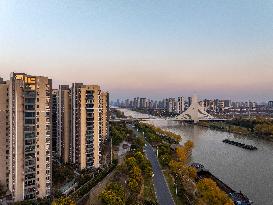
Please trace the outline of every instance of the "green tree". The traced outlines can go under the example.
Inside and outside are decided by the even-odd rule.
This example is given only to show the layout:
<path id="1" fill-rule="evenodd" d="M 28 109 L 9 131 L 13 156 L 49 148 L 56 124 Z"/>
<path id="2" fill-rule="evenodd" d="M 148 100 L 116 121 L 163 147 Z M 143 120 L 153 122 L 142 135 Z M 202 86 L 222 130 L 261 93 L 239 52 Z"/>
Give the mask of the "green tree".
<path id="1" fill-rule="evenodd" d="M 125 205 L 125 203 L 123 199 L 114 192 L 111 190 L 107 190 L 103 191 L 100 195 L 100 199 L 101 198 L 103 204 L 108 205 Z"/>
<path id="2" fill-rule="evenodd" d="M 138 166 L 134 166 L 131 170 L 129 174 L 130 177 L 134 179 L 139 183 L 142 181 L 142 174 L 141 170 Z"/>
<path id="3" fill-rule="evenodd" d="M 134 157 L 131 157 L 127 158 L 125 162 L 128 172 L 134 167 L 137 166 L 137 161 Z"/>
<path id="4" fill-rule="evenodd" d="M 141 187 L 139 183 L 136 179 L 132 178 L 129 178 L 128 183 L 128 187 L 131 192 L 135 193 L 139 193 Z"/>
<path id="5" fill-rule="evenodd" d="M 99 196 L 103 204 L 108 205 L 124 205 L 125 203 L 125 191 L 121 184 L 113 182 L 112 181 L 107 187 Z"/>

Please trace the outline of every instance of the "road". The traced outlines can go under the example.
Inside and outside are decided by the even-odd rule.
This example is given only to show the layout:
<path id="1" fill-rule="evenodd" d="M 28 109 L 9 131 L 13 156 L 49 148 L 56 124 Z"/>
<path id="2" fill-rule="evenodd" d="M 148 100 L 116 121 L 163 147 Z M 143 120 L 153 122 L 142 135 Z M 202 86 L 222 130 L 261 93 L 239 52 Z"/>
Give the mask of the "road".
<path id="1" fill-rule="evenodd" d="M 169 188 L 162 171 L 157 157 L 155 152 L 152 146 L 147 142 L 144 148 L 146 155 L 148 159 L 151 163 L 154 175 L 153 180 L 153 182 L 156 194 L 157 200 L 160 205 L 175 205 L 175 203 L 170 192 Z M 137 128 L 130 126 L 132 125 L 127 125 L 128 127 L 129 128 L 133 130 L 133 131 L 136 136 L 140 136 L 142 134 L 135 129 Z"/>
<path id="2" fill-rule="evenodd" d="M 158 203 L 161 205 L 175 205 L 174 201 L 170 192 L 169 188 L 162 171 L 158 160 L 155 152 L 150 144 L 146 143 L 145 150 L 147 157 L 149 160 L 151 162 L 154 175 L 153 180 L 154 185 L 156 193 Z"/>

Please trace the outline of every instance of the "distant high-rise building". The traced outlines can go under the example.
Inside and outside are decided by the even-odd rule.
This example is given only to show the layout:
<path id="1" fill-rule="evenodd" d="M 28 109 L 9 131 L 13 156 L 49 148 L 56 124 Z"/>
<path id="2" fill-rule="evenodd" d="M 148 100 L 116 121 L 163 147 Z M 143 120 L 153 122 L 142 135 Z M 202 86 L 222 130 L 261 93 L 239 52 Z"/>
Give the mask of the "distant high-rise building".
<path id="1" fill-rule="evenodd" d="M 217 106 L 219 111 L 223 111 L 225 107 L 225 101 L 223 100 L 219 100 Z"/>
<path id="2" fill-rule="evenodd" d="M 273 101 L 269 101 L 268 103 L 268 107 L 273 108 Z"/>
<path id="3" fill-rule="evenodd" d="M 73 163 L 77 164 L 80 169 L 90 168 L 94 167 L 97 168 L 100 166 L 101 154 L 102 128 L 102 120 L 101 91 L 99 85 L 84 85 L 80 83 L 73 83 L 71 92 L 72 102 L 72 130 L 71 153 L 71 159 Z"/>
<path id="4" fill-rule="evenodd" d="M 224 107 L 227 108 L 231 107 L 231 100 L 224 100 Z"/>
<path id="5" fill-rule="evenodd" d="M 168 98 L 167 101 L 167 111 L 170 112 L 175 112 L 176 110 L 176 103 L 175 98 Z"/>
<path id="6" fill-rule="evenodd" d="M 133 106 L 135 108 L 140 108 L 140 99 L 141 98 L 137 97 L 135 99 L 134 97 Z"/>
<path id="7" fill-rule="evenodd" d="M 192 103 L 192 97 L 188 97 L 188 104 L 189 108 Z"/>
<path id="8" fill-rule="evenodd" d="M 251 102 L 249 103 L 250 107 L 251 110 L 255 110 L 256 108 L 256 104 L 258 103 L 254 102 Z"/>
<path id="9" fill-rule="evenodd" d="M 179 113 L 180 114 L 184 112 L 185 108 L 184 100 L 185 102 L 184 97 L 178 97 L 177 106 L 177 113 Z"/>
<path id="10" fill-rule="evenodd" d="M 43 198 L 50 195 L 51 191 L 52 168 L 51 141 L 52 126 L 51 105 L 52 96 L 51 98 L 52 81 L 46 77 L 28 75 L 23 73 L 12 73 L 10 77 L 10 81 L 2 82 L 0 86 L 0 111 L 0 128 L 1 126 L 0 138 L 2 147 L 6 152 L 6 160 L 2 161 L 3 151 L 1 148 L 0 157 L 1 157 L 0 176 L 1 183 L 5 182 L 12 195 L 13 201 L 21 201 L 25 199 Z M 5 172 L 6 177 L 2 176 Z"/>
<path id="11" fill-rule="evenodd" d="M 147 106 L 147 99 L 145 98 L 140 98 L 140 108 L 146 108 Z"/>
<path id="12" fill-rule="evenodd" d="M 130 103 L 130 101 L 131 100 L 127 99 L 125 101 L 125 107 L 129 107 Z"/>

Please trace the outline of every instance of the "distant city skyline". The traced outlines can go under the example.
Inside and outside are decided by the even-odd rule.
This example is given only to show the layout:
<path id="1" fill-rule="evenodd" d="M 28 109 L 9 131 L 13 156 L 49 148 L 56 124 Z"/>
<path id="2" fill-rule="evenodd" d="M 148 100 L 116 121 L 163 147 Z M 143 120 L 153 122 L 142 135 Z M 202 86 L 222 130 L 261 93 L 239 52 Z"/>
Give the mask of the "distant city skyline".
<path id="1" fill-rule="evenodd" d="M 194 92 L 195 93 L 185 94 L 186 93 L 182 94 L 165 95 L 165 96 L 161 94 L 159 98 L 159 96 L 152 95 L 154 94 L 152 92 L 150 96 L 146 96 L 142 94 L 141 94 L 137 96 L 129 96 L 131 97 L 121 96 L 120 98 L 116 97 L 112 97 L 111 100 L 112 101 L 114 102 L 118 100 L 124 101 L 128 99 L 131 100 L 136 97 L 143 98 L 145 98 L 156 101 L 160 101 L 164 99 L 173 98 L 177 98 L 181 96 L 186 98 L 191 97 L 196 94 L 199 100 L 212 99 L 226 100 L 230 100 L 233 102 L 249 102 L 247 101 L 262 103 L 267 103 L 268 101 L 272 101 L 270 97 L 264 96 L 262 96 L 262 94 L 260 99 L 256 98 L 257 99 L 253 98 L 247 97 L 245 99 L 241 97 L 232 97 L 225 95 L 220 95 L 216 96 L 212 95 L 198 95 L 198 93 Z M 264 98 L 264 100 L 259 100 L 262 98 Z M 151 96 L 155 96 L 156 97 L 151 97 Z"/>
<path id="2" fill-rule="evenodd" d="M 25 1 L 5 0 L 0 2 L 0 77 L 8 80 L 10 72 L 22 72 L 34 75 L 47 76 L 53 79 L 53 87 L 57 88 L 59 84 L 70 84 L 77 82 L 101 85 L 102 89 L 109 91 L 111 99 L 124 98 L 131 98 L 135 96 L 149 96 L 154 99 L 177 96 L 191 96 L 194 92 L 201 98 L 217 98 L 246 101 L 250 100 L 260 102 L 273 100 L 273 10 L 272 1 L 267 0 L 261 1 L 186 1 L 114 1 Z"/>
<path id="3" fill-rule="evenodd" d="M 222 97 L 201 97 L 201 98 L 195 94 L 191 96 L 179 95 L 181 96 L 171 96 L 160 98 L 158 99 L 145 96 L 136 96 L 132 98 L 123 98 L 111 99 L 111 103 L 115 104 L 115 103 L 119 102 L 120 103 L 126 103 L 126 101 L 132 102 L 136 99 L 145 99 L 154 102 L 161 102 L 165 100 L 174 99 L 172 100 L 177 100 L 182 97 L 186 103 L 187 102 L 188 102 L 190 97 L 190 100 L 195 96 L 200 102 L 206 100 L 213 100 L 226 101 L 244 103 L 251 102 L 258 103 L 256 102 L 258 101 L 248 100 L 241 100 L 231 99 L 226 97 L 220 98 Z M 266 103 L 273 102 L 273 101 L 270 100 L 270 101 L 258 102 L 259 103 Z"/>

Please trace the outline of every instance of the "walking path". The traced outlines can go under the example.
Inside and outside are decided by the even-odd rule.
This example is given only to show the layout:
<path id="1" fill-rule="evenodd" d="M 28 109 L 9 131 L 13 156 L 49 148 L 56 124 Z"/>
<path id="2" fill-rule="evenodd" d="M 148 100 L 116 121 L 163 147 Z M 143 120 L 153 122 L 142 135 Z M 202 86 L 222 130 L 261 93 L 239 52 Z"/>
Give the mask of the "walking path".
<path id="1" fill-rule="evenodd" d="M 147 142 L 144 148 L 144 152 L 145 151 L 147 157 L 151 163 L 154 175 L 153 180 L 153 182 L 156 194 L 157 200 L 160 205 L 175 205 L 175 203 L 170 192 L 169 188 L 162 171 L 157 157 L 155 152 L 152 146 Z M 129 125 L 129 128 L 131 128 L 136 136 L 140 136 L 141 134 L 140 132 L 136 130 L 136 128 Z"/>
<path id="2" fill-rule="evenodd" d="M 148 158 L 152 165 L 154 175 L 153 180 L 154 185 L 158 203 L 161 205 L 175 205 L 175 203 L 170 192 L 169 188 L 162 171 L 158 160 L 156 154 L 151 145 L 147 143 L 144 149 Z"/>

